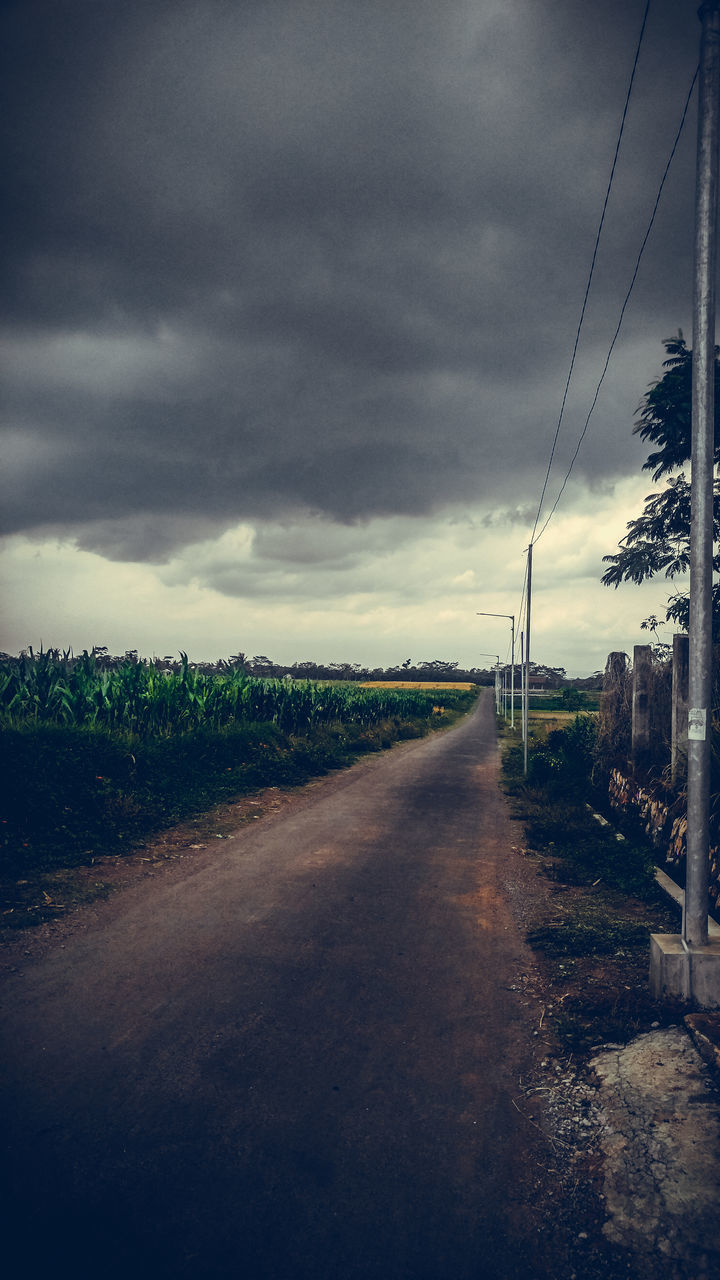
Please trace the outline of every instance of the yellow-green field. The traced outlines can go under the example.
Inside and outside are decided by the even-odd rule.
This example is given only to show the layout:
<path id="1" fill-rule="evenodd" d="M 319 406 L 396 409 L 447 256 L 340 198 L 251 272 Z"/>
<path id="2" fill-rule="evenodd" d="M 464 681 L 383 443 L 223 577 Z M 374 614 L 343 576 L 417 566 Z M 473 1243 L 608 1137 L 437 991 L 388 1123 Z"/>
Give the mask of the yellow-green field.
<path id="1" fill-rule="evenodd" d="M 535 720 L 554 727 L 555 723 L 559 726 L 564 725 L 574 720 L 578 714 L 587 715 L 598 714 L 594 711 L 576 710 L 561 711 L 557 710 L 541 710 L 529 709 L 529 716 L 530 720 Z"/>
<path id="2" fill-rule="evenodd" d="M 475 688 L 474 684 L 469 682 L 433 681 L 426 682 L 418 681 L 374 681 L 361 683 L 361 687 L 365 688 L 428 689 L 450 689 L 470 691 Z"/>

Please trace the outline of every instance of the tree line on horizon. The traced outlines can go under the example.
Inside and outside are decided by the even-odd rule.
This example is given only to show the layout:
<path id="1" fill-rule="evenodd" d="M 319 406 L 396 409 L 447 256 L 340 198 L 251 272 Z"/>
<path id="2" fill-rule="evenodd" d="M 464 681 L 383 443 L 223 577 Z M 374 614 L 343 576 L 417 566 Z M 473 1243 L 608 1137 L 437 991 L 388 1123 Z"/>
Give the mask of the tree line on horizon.
<path id="1" fill-rule="evenodd" d="M 370 668 L 359 663 L 343 662 L 322 663 L 311 660 L 297 661 L 291 664 L 278 663 L 265 655 L 248 656 L 243 652 L 212 662 L 191 662 L 185 653 L 148 658 L 141 657 L 137 650 L 127 650 L 121 655 L 111 655 L 106 646 L 94 646 L 90 652 L 100 670 L 113 670 L 132 661 L 170 672 L 180 670 L 184 665 L 200 672 L 219 673 L 226 671 L 241 671 L 255 678 L 366 682 L 374 681 L 447 682 L 462 682 L 493 686 L 495 678 L 495 667 L 461 667 L 459 662 L 438 659 L 413 662 L 411 658 L 392 666 Z M 542 679 L 547 689 L 557 689 L 567 685 L 581 690 L 599 688 L 603 674 L 598 671 L 587 677 L 568 678 L 565 669 L 531 661 L 530 672 L 532 677 Z M 42 649 L 37 653 L 29 646 L 21 651 L 20 660 L 31 661 L 49 657 L 71 665 L 82 660 L 88 651 L 76 656 L 71 649 Z M 19 661 L 8 654 L 0 654 L 0 662 Z M 520 665 L 516 663 L 516 682 L 520 683 Z"/>

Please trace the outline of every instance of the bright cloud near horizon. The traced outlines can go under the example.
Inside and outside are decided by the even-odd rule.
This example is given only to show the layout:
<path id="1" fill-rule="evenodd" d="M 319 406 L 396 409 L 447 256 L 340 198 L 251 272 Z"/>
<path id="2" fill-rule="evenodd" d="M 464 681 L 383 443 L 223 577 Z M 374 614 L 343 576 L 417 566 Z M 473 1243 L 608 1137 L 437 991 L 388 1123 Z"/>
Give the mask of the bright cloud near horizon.
<path id="1" fill-rule="evenodd" d="M 527 545 L 543 484 L 645 2 L 614 0 L 599 8 L 580 0 L 206 0 L 11 1 L 1 7 L 6 195 L 1 213 L 4 478 L 0 555 L 5 601 L 0 648 L 91 646 L 210 659 L 241 651 L 281 660 L 356 661 L 368 666 L 441 658 L 478 666 L 481 652 L 507 654 L 509 624 L 476 616 L 479 610 L 519 614 Z M 662 339 L 691 328 L 695 114 L 692 106 L 610 366 L 569 483 L 534 553 L 533 657 L 581 675 L 602 667 L 609 651 L 648 639 L 639 622 L 664 610 L 668 583 L 602 588 L 602 563 L 653 486 L 632 428 L 641 396 L 662 371 Z M 556 499 L 590 406 L 695 70 L 699 38 L 696 0 L 653 0 L 578 354 L 540 524 Z"/>

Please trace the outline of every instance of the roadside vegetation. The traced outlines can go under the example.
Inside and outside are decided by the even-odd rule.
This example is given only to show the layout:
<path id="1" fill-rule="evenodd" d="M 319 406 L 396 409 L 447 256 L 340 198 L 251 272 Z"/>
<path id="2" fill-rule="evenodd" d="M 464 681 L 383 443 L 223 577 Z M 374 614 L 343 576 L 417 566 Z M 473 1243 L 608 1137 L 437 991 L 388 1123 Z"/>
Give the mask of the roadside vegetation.
<path id="1" fill-rule="evenodd" d="M 586 691 L 571 687 L 567 687 L 547 694 L 531 696 L 529 701 L 530 709 L 537 711 L 587 712 L 598 711 L 600 704 L 600 690 Z"/>
<path id="2" fill-rule="evenodd" d="M 653 852 L 640 838 L 624 838 L 606 821 L 597 820 L 603 797 L 593 787 L 592 778 L 596 757 L 597 725 L 595 715 L 577 714 L 559 729 L 531 716 L 527 778 L 523 772 L 523 746 L 509 734 L 505 733 L 504 776 L 514 815 L 523 826 L 522 854 L 537 864 L 539 874 L 550 882 L 548 894 L 538 898 L 533 919 L 527 922 L 527 939 L 539 957 L 548 985 L 549 996 L 544 1027 L 569 1051 L 581 1053 L 607 1042 L 623 1043 L 654 1024 L 677 1020 L 677 1010 L 651 1002 L 648 991 L 649 940 L 651 932 L 677 932 L 680 914 L 655 883 Z"/>
<path id="3" fill-rule="evenodd" d="M 58 873 L 134 849 L 152 834 L 220 803 L 269 787 L 292 787 L 370 753 L 449 724 L 471 707 L 479 691 L 458 688 L 364 689 L 354 683 L 323 684 L 307 681 L 256 678 L 233 666 L 205 673 L 191 667 L 184 654 L 177 670 L 163 670 L 134 658 L 108 663 L 92 652 L 75 659 L 53 652 L 0 660 L 0 766 L 4 789 L 0 810 L 0 862 L 1 924 L 20 928 L 60 913 L 63 909 L 53 889 Z"/>

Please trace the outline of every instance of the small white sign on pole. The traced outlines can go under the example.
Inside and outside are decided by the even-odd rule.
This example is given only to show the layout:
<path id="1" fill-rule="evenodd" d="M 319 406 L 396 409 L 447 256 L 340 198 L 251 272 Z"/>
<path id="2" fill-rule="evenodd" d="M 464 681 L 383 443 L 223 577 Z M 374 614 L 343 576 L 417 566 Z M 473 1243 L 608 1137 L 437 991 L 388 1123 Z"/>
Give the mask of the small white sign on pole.
<path id="1" fill-rule="evenodd" d="M 688 739 L 696 741 L 706 741 L 707 710 L 704 708 L 689 708 L 688 713 Z"/>

